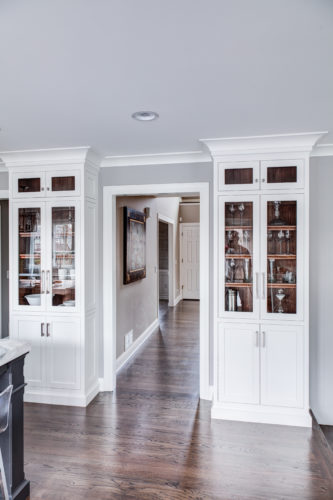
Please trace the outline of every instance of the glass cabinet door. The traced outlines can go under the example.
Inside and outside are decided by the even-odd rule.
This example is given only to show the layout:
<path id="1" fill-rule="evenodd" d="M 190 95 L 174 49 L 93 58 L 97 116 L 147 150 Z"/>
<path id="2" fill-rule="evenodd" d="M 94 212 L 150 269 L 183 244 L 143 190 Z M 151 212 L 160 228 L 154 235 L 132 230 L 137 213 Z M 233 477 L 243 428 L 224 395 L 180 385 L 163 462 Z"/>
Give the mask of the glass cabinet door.
<path id="1" fill-rule="evenodd" d="M 18 305 L 32 308 L 41 306 L 45 275 L 41 270 L 41 207 L 18 208 Z"/>
<path id="2" fill-rule="evenodd" d="M 17 198 L 38 197 L 45 196 L 44 187 L 44 174 L 37 172 L 28 174 L 24 173 L 14 173 L 12 179 L 12 186 L 13 196 Z"/>
<path id="3" fill-rule="evenodd" d="M 219 260 L 225 263 L 221 270 L 222 280 L 224 289 L 220 301 L 220 313 L 230 316 L 240 316 L 256 317 L 258 313 L 257 275 L 258 249 L 258 203 L 255 195 L 252 199 L 236 197 L 230 198 L 220 197 L 220 218 L 223 222 L 222 239 L 219 251 L 224 253 Z"/>
<path id="4" fill-rule="evenodd" d="M 259 189 L 259 162 L 255 161 L 245 161 L 243 162 L 220 163 L 218 167 L 219 177 L 219 191 L 232 190 L 248 190 Z"/>
<path id="5" fill-rule="evenodd" d="M 51 273 L 52 307 L 71 308 L 76 307 L 76 240 L 75 236 L 76 226 L 76 206 L 51 206 L 51 246 L 52 258 Z M 48 270 L 47 282 L 49 283 L 50 276 Z"/>
<path id="6" fill-rule="evenodd" d="M 265 222 L 263 253 L 266 268 L 262 275 L 262 299 L 264 303 L 264 316 L 269 317 L 275 316 L 279 318 L 301 317 L 302 287 L 300 283 L 303 253 L 300 236 L 302 215 L 302 199 L 297 196 L 292 198 L 276 197 L 263 199 L 263 211 Z"/>

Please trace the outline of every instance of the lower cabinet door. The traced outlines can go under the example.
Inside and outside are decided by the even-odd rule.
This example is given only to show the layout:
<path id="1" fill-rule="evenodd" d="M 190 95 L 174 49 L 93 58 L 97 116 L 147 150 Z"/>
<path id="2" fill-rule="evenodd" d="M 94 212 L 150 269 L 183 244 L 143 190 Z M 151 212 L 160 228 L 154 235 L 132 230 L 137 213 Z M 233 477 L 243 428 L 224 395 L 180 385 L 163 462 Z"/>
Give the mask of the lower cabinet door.
<path id="1" fill-rule="evenodd" d="M 12 332 L 14 337 L 18 338 L 19 340 L 28 342 L 31 346 L 31 350 L 25 358 L 24 369 L 25 382 L 28 384 L 28 388 L 33 386 L 36 387 L 42 387 L 44 384 L 44 358 L 46 326 L 44 319 L 40 317 L 23 316 L 12 318 L 13 327 Z"/>
<path id="2" fill-rule="evenodd" d="M 47 327 L 46 358 L 47 367 L 46 371 L 47 375 L 47 384 L 49 388 L 70 389 L 80 389 L 80 323 L 79 319 L 65 318 L 67 317 L 56 318 L 48 317 Z"/>
<path id="3" fill-rule="evenodd" d="M 219 354 L 218 369 L 218 397 L 220 401 L 235 403 L 259 404 L 259 357 L 259 325 L 225 324 L 220 324 L 218 343 Z"/>
<path id="4" fill-rule="evenodd" d="M 261 405 L 293 407 L 300 408 L 304 406 L 303 397 L 304 357 L 304 339 L 303 328 L 299 326 L 272 325 L 270 326 L 262 325 L 261 334 Z"/>

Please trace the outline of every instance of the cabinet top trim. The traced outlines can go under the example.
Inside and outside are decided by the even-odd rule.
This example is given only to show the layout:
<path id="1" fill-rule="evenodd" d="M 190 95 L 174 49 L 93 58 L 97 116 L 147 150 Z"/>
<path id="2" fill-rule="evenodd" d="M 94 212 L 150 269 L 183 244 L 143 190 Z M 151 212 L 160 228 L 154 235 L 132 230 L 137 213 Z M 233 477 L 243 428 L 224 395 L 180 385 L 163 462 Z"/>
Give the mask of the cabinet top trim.
<path id="1" fill-rule="evenodd" d="M 62 148 L 48 149 L 32 150 L 10 151 L 0 152 L 0 162 L 9 169 L 17 167 L 21 168 L 32 167 L 52 167 L 56 165 L 66 165 L 70 164 L 83 165 L 87 162 L 97 167 L 99 167 L 101 161 L 98 155 L 89 147 L 76 147 L 72 148 Z"/>
<path id="2" fill-rule="evenodd" d="M 249 154 L 299 152 L 310 153 L 315 145 L 327 132 L 309 132 L 309 133 L 254 136 L 244 137 L 217 138 L 207 139 L 201 139 L 201 141 L 208 149 L 213 157 L 217 157 L 226 155 Z"/>

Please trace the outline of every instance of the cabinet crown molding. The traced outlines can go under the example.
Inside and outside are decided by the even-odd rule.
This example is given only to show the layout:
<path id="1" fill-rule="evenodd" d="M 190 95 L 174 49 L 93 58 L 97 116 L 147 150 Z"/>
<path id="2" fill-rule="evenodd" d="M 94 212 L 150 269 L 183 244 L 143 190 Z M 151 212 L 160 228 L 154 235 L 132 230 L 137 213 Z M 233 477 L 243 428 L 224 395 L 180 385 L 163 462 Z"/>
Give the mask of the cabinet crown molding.
<path id="1" fill-rule="evenodd" d="M 44 167 L 65 164 L 83 164 L 87 161 L 93 164 L 94 166 L 99 167 L 101 162 L 99 155 L 88 146 L 83 147 L 65 148 L 39 149 L 31 150 L 4 151 L 0 153 L 0 165 L 4 166 L 8 168 L 15 167 L 23 167 L 42 166 Z"/>
<path id="2" fill-rule="evenodd" d="M 297 152 L 310 153 L 315 145 L 327 132 L 310 132 L 308 133 L 286 134 L 240 137 L 201 139 L 201 141 L 206 147 L 213 157 L 229 155 L 250 154 L 275 153 L 286 152 Z"/>

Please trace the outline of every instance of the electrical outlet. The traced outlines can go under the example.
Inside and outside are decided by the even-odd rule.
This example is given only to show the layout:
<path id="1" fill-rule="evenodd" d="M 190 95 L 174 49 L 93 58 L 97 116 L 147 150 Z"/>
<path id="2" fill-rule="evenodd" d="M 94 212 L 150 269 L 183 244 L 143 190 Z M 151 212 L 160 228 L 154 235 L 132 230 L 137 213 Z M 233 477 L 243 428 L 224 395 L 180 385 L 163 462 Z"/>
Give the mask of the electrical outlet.
<path id="1" fill-rule="evenodd" d="M 125 352 L 128 349 L 133 342 L 133 330 L 131 330 L 125 335 L 124 342 L 125 346 L 124 344 Z"/>

